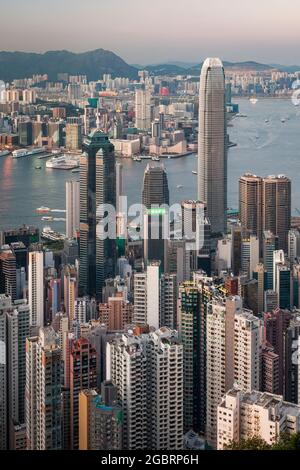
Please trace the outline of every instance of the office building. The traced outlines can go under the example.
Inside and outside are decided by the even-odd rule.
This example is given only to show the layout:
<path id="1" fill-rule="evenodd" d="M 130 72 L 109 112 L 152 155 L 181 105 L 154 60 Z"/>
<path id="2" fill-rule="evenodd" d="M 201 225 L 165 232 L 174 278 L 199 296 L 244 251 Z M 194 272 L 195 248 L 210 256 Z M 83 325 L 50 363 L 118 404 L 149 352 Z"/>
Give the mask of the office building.
<path id="1" fill-rule="evenodd" d="M 77 238 L 77 234 L 79 233 L 80 221 L 80 182 L 72 180 L 66 182 L 66 237 L 69 239 L 73 238 Z"/>
<path id="2" fill-rule="evenodd" d="M 114 277 L 116 252 L 114 232 L 105 237 L 104 232 L 108 229 L 114 231 L 115 226 L 114 214 L 110 214 L 108 223 L 105 219 L 104 214 L 101 214 L 101 205 L 108 204 L 115 208 L 115 159 L 113 149 L 107 135 L 97 129 L 83 141 L 83 149 L 84 153 L 80 161 L 80 268 L 79 285 L 80 295 L 90 295 L 100 299 L 105 279 Z"/>
<path id="3" fill-rule="evenodd" d="M 169 235 L 169 219 L 168 208 L 162 205 L 169 206 L 169 190 L 166 170 L 163 165 L 154 165 L 148 164 L 145 170 L 143 184 L 142 199 L 142 203 L 146 211 L 144 215 L 144 234 L 143 232 L 144 255 L 145 265 L 149 261 L 156 260 L 160 260 L 162 272 L 165 270 L 167 242 Z"/>
<path id="4" fill-rule="evenodd" d="M 28 278 L 28 296 L 30 312 L 30 327 L 42 327 L 44 324 L 44 255 L 43 251 L 29 251 Z"/>
<path id="5" fill-rule="evenodd" d="M 243 230 L 247 230 L 251 233 L 257 235 L 261 242 L 263 231 L 269 231 L 278 237 L 278 247 L 288 253 L 288 233 L 291 227 L 291 183 L 290 179 L 283 175 L 262 177 L 250 174 L 246 174 L 240 178 L 239 187 L 240 209 L 240 218 Z"/>
<path id="6" fill-rule="evenodd" d="M 246 275 L 249 279 L 253 279 L 253 272 L 259 262 L 259 241 L 258 237 L 254 235 L 251 235 L 246 237 L 242 237 L 241 244 L 241 273 Z"/>
<path id="7" fill-rule="evenodd" d="M 225 97 L 225 82 L 224 69 L 220 59 L 210 58 L 205 60 L 201 70 L 199 100 L 199 130 L 198 153 L 198 199 L 207 203 L 207 215 L 211 223 L 211 228 L 213 233 L 222 233 L 226 231 L 226 220 L 225 215 L 227 207 L 227 139 L 226 120 Z"/>
<path id="8" fill-rule="evenodd" d="M 266 284 L 265 286 L 266 290 L 273 290 L 273 256 L 274 252 L 278 250 L 278 237 L 274 235 L 269 231 L 263 231 L 263 236 L 262 240 L 263 248 L 263 262 L 266 273 Z"/>

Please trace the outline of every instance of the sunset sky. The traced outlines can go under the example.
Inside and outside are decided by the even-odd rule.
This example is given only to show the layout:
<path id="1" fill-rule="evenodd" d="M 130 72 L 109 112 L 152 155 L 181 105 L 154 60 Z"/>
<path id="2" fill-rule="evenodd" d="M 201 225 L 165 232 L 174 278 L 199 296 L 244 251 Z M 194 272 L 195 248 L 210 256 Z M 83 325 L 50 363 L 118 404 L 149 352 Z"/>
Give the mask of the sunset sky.
<path id="1" fill-rule="evenodd" d="M 167 61 L 177 61 L 198 62 L 208 56 L 219 56 L 225 60 L 255 60 L 269 63 L 300 64 L 300 4 L 298 0 L 174 0 L 14 0 L 13 5 L 9 1 L 0 0 L 0 17 L 8 20 L 1 21 L 0 36 L 0 50 L 18 50 L 42 52 L 47 50 L 66 49 L 76 52 L 100 48 L 108 49 L 118 54 L 128 62 L 142 65 Z"/>

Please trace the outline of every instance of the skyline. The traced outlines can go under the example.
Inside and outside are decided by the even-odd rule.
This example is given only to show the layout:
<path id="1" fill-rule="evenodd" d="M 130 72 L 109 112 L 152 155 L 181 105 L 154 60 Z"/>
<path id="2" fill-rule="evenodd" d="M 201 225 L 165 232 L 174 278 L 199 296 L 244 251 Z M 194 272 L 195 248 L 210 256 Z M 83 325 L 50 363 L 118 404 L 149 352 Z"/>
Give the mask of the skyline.
<path id="1" fill-rule="evenodd" d="M 213 0 L 207 5 L 200 4 L 194 0 L 188 0 L 182 5 L 173 6 L 171 0 L 167 0 L 162 4 L 157 0 L 153 0 L 150 6 L 136 0 L 128 0 L 125 4 L 119 0 L 113 0 L 101 6 L 96 0 L 89 0 L 83 10 L 80 0 L 65 0 L 64 5 L 59 4 L 58 0 L 53 0 L 51 10 L 45 10 L 45 2 L 34 0 L 23 2 L 16 0 L 15 5 L 18 9 L 18 17 L 14 18 L 15 32 L 11 35 L 9 22 L 5 22 L 0 32 L 1 50 L 13 51 L 44 52 L 48 50 L 66 49 L 76 53 L 101 48 L 113 51 L 129 63 L 142 65 L 176 61 L 184 61 L 199 62 L 207 56 L 218 56 L 224 60 L 241 61 L 255 58 L 259 62 L 292 65 L 297 64 L 299 53 L 297 45 L 299 38 L 297 19 L 300 13 L 300 5 L 293 1 L 274 0 L 270 9 L 270 2 L 266 0 L 255 0 L 247 5 L 242 5 L 236 0 L 230 0 L 225 4 L 220 0 Z M 2 16 L 9 15 L 10 7 L 8 3 L 0 7 Z M 150 27 L 145 29 L 144 17 Z M 111 18 L 111 21 L 101 21 L 102 18 Z"/>

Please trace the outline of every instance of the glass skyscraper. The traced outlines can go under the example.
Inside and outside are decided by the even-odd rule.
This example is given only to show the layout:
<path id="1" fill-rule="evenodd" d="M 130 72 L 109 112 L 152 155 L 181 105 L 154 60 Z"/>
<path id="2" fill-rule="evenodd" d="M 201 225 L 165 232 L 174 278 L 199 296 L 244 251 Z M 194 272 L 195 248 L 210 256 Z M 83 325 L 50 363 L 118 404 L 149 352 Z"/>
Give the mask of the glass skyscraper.
<path id="1" fill-rule="evenodd" d="M 209 58 L 203 63 L 200 80 L 199 105 L 199 126 L 198 149 L 198 199 L 207 203 L 207 215 L 210 220 L 213 233 L 221 233 L 225 231 L 226 225 L 227 193 L 227 141 L 225 97 L 225 78 L 223 65 L 220 59 L 214 58 Z"/>
<path id="2" fill-rule="evenodd" d="M 106 214 L 97 213 L 101 204 L 109 204 L 116 208 L 115 184 L 115 163 L 114 148 L 106 134 L 99 130 L 94 130 L 83 142 L 83 155 L 80 162 L 80 282 L 79 287 L 80 295 L 87 295 L 96 296 L 100 301 L 105 279 L 114 276 L 115 266 L 115 260 L 116 248 L 115 239 L 109 237 L 105 240 L 101 239 L 97 235 L 97 227 L 101 222 Z"/>

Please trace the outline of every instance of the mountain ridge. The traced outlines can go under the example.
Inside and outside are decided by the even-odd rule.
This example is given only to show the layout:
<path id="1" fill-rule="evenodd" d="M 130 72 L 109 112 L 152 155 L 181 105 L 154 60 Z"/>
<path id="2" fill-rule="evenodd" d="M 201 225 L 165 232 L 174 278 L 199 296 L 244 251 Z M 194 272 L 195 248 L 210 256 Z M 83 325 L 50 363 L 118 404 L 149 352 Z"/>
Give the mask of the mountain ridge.
<path id="1" fill-rule="evenodd" d="M 137 78 L 137 69 L 129 65 L 120 57 L 112 52 L 99 48 L 92 51 L 88 51 L 80 53 L 71 52 L 66 50 L 59 50 L 49 51 L 42 53 L 14 51 L 15 52 L 0 51 L 0 79 L 7 81 L 29 77 L 36 74 L 48 74 L 49 80 L 57 80 L 57 73 L 80 74 L 86 74 L 89 80 L 96 80 L 102 78 L 103 73 L 110 73 L 113 77 L 122 76 L 133 78 Z"/>
<path id="2" fill-rule="evenodd" d="M 51 50 L 43 53 L 16 51 L 0 51 L 0 79 L 6 81 L 10 81 L 29 77 L 36 74 L 48 74 L 49 80 L 53 81 L 57 80 L 57 73 L 67 73 L 72 75 L 81 74 L 87 75 L 88 80 L 97 80 L 101 78 L 104 73 L 110 74 L 114 77 L 119 76 L 127 77 L 132 79 L 137 77 L 137 73 L 140 68 L 147 70 L 154 75 L 192 75 L 196 76 L 200 74 L 202 62 L 198 64 L 190 62 L 170 61 L 164 63 L 142 66 L 136 65 L 130 65 L 114 52 L 99 48 L 95 50 L 77 53 L 66 50 Z M 300 70 L 300 66 L 295 65 L 289 66 L 284 66 L 277 64 L 265 64 L 250 60 L 237 62 L 223 61 L 225 69 L 234 70 L 261 71 L 274 69 L 292 72 Z"/>

